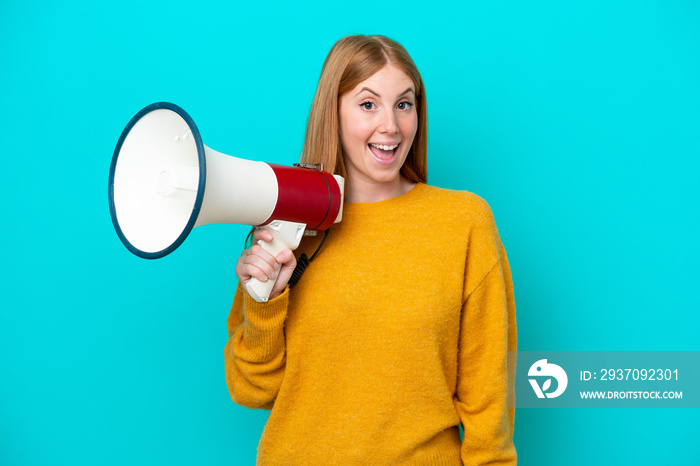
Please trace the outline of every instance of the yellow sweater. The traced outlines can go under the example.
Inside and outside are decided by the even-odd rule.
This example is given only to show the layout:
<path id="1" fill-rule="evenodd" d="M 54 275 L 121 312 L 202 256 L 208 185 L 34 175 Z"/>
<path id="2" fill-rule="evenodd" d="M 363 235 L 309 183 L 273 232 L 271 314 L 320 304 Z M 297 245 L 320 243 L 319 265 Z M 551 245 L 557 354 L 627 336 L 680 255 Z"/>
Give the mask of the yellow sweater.
<path id="1" fill-rule="evenodd" d="M 362 465 L 403 464 L 430 465 L 517 464 L 513 442 L 514 404 L 511 391 L 516 367 L 508 362 L 508 351 L 516 351 L 516 325 L 511 274 L 489 205 L 476 195 L 418 184 L 405 195 L 379 202 L 345 204 L 343 222 L 331 228 L 325 245 L 295 288 L 266 303 L 257 303 L 239 287 L 228 321 L 229 341 L 225 349 L 226 380 L 234 402 L 248 407 L 272 409 L 258 448 L 258 464 L 320 465 L 325 464 Z M 310 238 L 297 250 L 311 255 L 321 238 Z M 464 427 L 464 442 L 460 442 L 459 423 Z"/>

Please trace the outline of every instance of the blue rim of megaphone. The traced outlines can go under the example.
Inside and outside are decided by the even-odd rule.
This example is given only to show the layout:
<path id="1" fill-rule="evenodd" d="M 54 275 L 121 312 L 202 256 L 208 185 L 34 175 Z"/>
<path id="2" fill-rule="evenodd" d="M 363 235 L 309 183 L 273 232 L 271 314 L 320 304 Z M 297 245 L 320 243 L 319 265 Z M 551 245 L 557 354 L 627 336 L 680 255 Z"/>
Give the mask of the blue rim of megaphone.
<path id="1" fill-rule="evenodd" d="M 179 247 L 193 229 L 200 211 L 204 195 L 206 180 L 206 161 L 204 147 L 199 131 L 193 120 L 181 107 L 169 102 L 158 102 L 147 106 L 137 113 L 129 122 L 123 131 L 116 146 L 111 163 L 109 177 L 109 203 L 111 218 L 117 234 L 129 251 L 138 256 L 147 259 L 155 259 L 163 257 L 169 254 Z M 170 110 L 178 114 L 187 124 L 191 130 L 198 154 L 199 180 L 197 194 L 190 218 L 179 237 L 168 247 L 156 252 L 148 252 L 139 249 L 129 242 L 120 227 L 117 219 L 114 201 L 114 179 L 117 161 L 122 146 L 131 129 L 144 115 L 158 109 Z"/>

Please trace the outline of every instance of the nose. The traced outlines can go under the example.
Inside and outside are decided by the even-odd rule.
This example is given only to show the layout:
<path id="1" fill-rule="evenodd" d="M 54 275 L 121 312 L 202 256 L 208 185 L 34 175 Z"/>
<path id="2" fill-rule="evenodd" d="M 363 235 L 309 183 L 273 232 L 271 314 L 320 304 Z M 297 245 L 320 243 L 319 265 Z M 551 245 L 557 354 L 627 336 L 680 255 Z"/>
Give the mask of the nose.
<path id="1" fill-rule="evenodd" d="M 398 133 L 399 129 L 396 120 L 395 115 L 393 111 L 388 111 L 383 115 L 381 124 L 379 128 L 378 128 L 381 133 L 394 134 Z"/>

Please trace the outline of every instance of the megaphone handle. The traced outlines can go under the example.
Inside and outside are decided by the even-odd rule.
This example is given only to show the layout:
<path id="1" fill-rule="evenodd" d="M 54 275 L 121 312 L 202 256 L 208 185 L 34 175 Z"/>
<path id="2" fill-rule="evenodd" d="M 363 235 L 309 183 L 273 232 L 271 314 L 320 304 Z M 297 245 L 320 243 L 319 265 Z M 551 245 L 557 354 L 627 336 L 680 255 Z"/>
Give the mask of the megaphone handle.
<path id="1" fill-rule="evenodd" d="M 283 250 L 288 248 L 293 250 L 298 247 L 307 224 L 284 221 L 274 221 L 260 228 L 268 231 L 275 237 L 271 242 L 259 241 L 261 247 L 275 257 Z M 246 291 L 250 294 L 253 299 L 258 302 L 267 302 L 278 277 L 279 269 L 275 273 L 274 277 L 263 282 L 252 277 L 245 286 Z"/>

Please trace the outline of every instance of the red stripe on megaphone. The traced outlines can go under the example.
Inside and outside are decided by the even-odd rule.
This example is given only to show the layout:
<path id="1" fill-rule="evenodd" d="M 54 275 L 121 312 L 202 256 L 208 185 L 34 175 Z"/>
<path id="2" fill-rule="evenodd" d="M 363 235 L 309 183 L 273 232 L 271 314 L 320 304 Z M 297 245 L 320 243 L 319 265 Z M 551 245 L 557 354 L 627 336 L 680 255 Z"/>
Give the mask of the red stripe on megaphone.
<path id="1" fill-rule="evenodd" d="M 331 174 L 314 169 L 269 164 L 276 176 L 278 185 L 278 199 L 273 213 L 262 225 L 266 224 L 274 220 L 282 220 L 307 224 L 306 230 L 324 231 L 333 224 L 341 208 L 341 193 L 337 182 Z"/>

